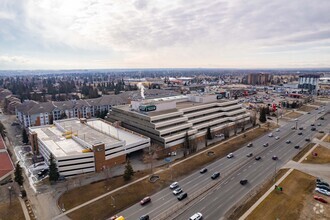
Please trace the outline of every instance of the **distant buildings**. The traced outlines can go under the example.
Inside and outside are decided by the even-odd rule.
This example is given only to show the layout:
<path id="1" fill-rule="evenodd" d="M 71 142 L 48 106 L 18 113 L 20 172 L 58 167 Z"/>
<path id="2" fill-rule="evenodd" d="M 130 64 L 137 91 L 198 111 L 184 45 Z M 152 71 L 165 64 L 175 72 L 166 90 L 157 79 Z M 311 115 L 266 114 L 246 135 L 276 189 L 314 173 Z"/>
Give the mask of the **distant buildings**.
<path id="1" fill-rule="evenodd" d="M 208 128 L 214 133 L 225 133 L 226 129 L 231 131 L 239 126 L 242 127 L 249 124 L 250 116 L 237 100 L 226 101 L 222 100 L 223 94 L 204 95 L 190 94 L 171 97 L 137 101 L 132 101 L 130 105 L 114 106 L 107 117 L 111 122 L 120 121 L 122 126 L 150 137 L 153 142 L 167 149 L 172 150 L 182 147 L 187 133 L 191 140 L 198 142 L 205 142 L 205 135 Z"/>
<path id="2" fill-rule="evenodd" d="M 268 85 L 270 81 L 270 74 L 264 73 L 251 73 L 253 74 L 248 74 L 247 77 L 247 84 L 252 85 Z"/>
<path id="3" fill-rule="evenodd" d="M 306 89 L 310 91 L 310 92 L 314 92 L 318 90 L 319 90 L 318 84 L 319 84 L 320 75 L 318 74 L 304 74 L 299 76 L 298 88 L 302 89 Z"/>
<path id="4" fill-rule="evenodd" d="M 54 122 L 54 125 L 47 125 L 29 128 L 29 132 L 30 142 L 34 153 L 44 155 L 45 161 L 49 161 L 50 154 L 53 154 L 57 164 L 60 175 L 67 177 L 80 174 L 94 172 L 99 172 L 103 170 L 126 162 L 126 158 L 128 154 L 146 148 L 150 146 L 150 139 L 144 136 L 121 127 L 117 124 L 112 124 L 106 121 L 98 119 L 92 119 L 88 120 L 84 119 L 72 118 L 74 119 L 67 119 Z"/>

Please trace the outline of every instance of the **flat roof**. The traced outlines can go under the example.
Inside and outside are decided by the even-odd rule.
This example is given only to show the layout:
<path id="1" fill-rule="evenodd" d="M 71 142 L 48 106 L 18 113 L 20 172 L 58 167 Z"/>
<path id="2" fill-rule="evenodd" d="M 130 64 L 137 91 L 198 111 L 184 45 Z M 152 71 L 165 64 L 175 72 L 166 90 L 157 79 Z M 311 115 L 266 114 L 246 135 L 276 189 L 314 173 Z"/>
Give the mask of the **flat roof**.
<path id="1" fill-rule="evenodd" d="M 14 167 L 10 157 L 8 153 L 7 152 L 7 151 L 3 152 L 0 152 L 0 179 L 10 172 L 12 172 L 14 169 Z"/>
<path id="2" fill-rule="evenodd" d="M 58 125 L 65 129 L 64 133 L 55 125 L 49 125 L 29 128 L 37 134 L 39 139 L 43 141 L 47 146 L 49 150 L 53 153 L 55 157 L 62 157 L 74 155 L 87 154 L 81 151 L 88 146 L 84 146 L 70 137 L 73 135 L 79 138 L 87 143 L 87 144 L 94 145 L 101 143 L 103 143 L 106 145 L 110 145 L 118 143 L 125 141 L 127 145 L 136 143 L 142 140 L 146 140 L 147 138 L 143 136 L 128 130 L 121 127 L 116 127 L 98 119 L 93 119 L 87 120 L 87 123 L 81 123 L 79 119 L 75 118 L 71 118 L 73 119 L 68 119 L 56 121 Z"/>

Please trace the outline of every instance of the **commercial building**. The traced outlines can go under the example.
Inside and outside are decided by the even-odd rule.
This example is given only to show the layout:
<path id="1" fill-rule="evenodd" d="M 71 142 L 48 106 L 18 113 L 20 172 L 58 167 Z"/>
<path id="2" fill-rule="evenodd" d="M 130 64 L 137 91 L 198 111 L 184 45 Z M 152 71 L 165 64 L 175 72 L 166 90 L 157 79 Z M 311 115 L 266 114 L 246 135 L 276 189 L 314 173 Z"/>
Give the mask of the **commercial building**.
<path id="1" fill-rule="evenodd" d="M 249 115 L 240 103 L 239 105 L 237 100 L 227 100 L 221 99 L 223 95 L 211 94 L 204 95 L 194 94 L 190 94 L 164 98 L 136 101 L 132 101 L 130 105 L 114 106 L 107 117 L 111 122 L 120 121 L 122 126 L 145 135 L 151 138 L 153 142 L 165 148 L 171 148 L 170 150 L 182 147 L 187 133 L 192 140 L 203 141 L 209 127 L 212 133 L 220 133 L 227 129 L 232 129 L 238 125 L 243 126 L 247 125 L 250 119 Z"/>
<path id="2" fill-rule="evenodd" d="M 247 79 L 247 84 L 252 85 L 267 85 L 270 81 L 270 74 L 262 73 L 251 73 L 253 74 L 248 74 Z"/>
<path id="3" fill-rule="evenodd" d="M 99 119 L 92 119 L 88 120 L 83 118 L 74 118 L 70 119 L 54 121 L 54 125 L 46 125 L 35 127 L 30 127 L 29 132 L 30 142 L 34 153 L 43 155 L 46 161 L 49 161 L 50 154 L 53 154 L 56 161 L 60 175 L 65 176 L 70 176 L 84 173 L 99 172 L 106 168 L 125 163 L 127 154 L 146 148 L 150 147 L 150 139 L 147 137 L 121 127 L 117 124 L 112 124 L 106 121 Z"/>
<path id="4" fill-rule="evenodd" d="M 319 84 L 320 75 L 318 74 L 304 74 L 299 76 L 298 88 L 302 89 L 306 89 L 310 91 L 310 92 L 314 92 L 318 90 L 319 88 L 318 84 Z"/>

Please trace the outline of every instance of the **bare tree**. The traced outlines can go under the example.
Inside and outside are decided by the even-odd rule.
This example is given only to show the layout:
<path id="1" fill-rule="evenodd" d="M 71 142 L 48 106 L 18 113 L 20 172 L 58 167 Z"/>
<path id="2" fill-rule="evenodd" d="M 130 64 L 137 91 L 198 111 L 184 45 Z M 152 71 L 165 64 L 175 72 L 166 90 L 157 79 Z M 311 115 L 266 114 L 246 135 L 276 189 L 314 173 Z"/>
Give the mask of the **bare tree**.
<path id="1" fill-rule="evenodd" d="M 230 130 L 228 126 L 227 124 L 225 128 L 223 128 L 223 132 L 225 139 L 229 138 L 230 134 Z"/>
<path id="2" fill-rule="evenodd" d="M 254 110 L 250 115 L 250 121 L 253 127 L 256 125 L 257 115 L 256 117 L 256 113 Z"/>

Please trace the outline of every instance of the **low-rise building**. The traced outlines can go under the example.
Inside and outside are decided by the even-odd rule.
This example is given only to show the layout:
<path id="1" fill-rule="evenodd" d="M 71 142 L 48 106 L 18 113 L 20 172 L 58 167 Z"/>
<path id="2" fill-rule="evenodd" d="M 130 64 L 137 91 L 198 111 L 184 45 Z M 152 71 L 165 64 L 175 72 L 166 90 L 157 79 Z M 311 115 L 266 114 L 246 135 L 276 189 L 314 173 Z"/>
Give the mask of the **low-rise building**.
<path id="1" fill-rule="evenodd" d="M 122 126 L 145 135 L 151 138 L 153 142 L 165 148 L 175 149 L 183 146 L 185 139 L 187 133 L 191 140 L 203 141 L 208 128 L 213 133 L 221 133 L 226 129 L 230 129 L 239 124 L 242 126 L 249 124 L 250 116 L 237 100 L 224 100 L 216 94 L 207 94 L 205 95 L 193 94 L 170 97 L 157 99 L 136 101 L 132 101 L 130 105 L 115 106 L 107 117 L 111 122 L 120 121 Z"/>
<path id="2" fill-rule="evenodd" d="M 133 152 L 141 150 L 150 146 L 150 138 L 121 127 L 117 124 L 112 124 L 107 121 L 97 119 L 71 118 L 73 119 L 67 119 L 55 121 L 53 125 L 47 125 L 29 128 L 30 141 L 34 154 L 42 154 L 48 163 L 51 154 L 53 154 L 57 164 L 60 175 L 68 177 L 79 174 L 94 172 L 99 172 L 106 168 L 112 167 L 118 164 L 125 163 L 127 155 Z"/>
<path id="3" fill-rule="evenodd" d="M 7 150 L 5 143 L 1 135 L 0 136 L 0 183 L 4 182 L 9 179 L 14 172 L 14 166 L 12 161 Z"/>

